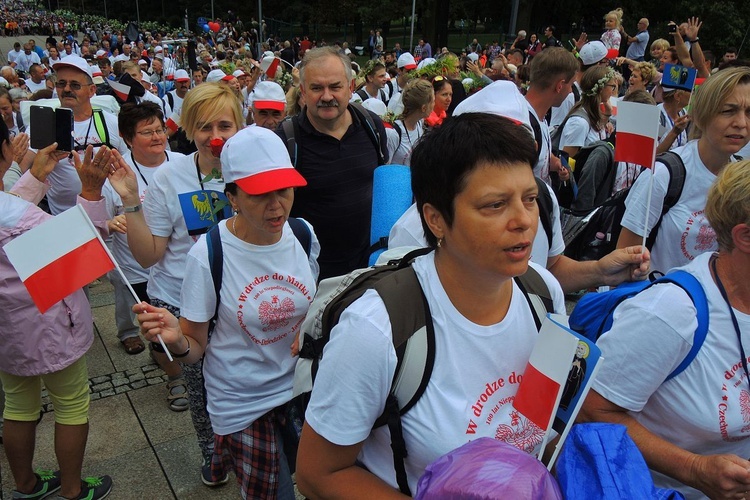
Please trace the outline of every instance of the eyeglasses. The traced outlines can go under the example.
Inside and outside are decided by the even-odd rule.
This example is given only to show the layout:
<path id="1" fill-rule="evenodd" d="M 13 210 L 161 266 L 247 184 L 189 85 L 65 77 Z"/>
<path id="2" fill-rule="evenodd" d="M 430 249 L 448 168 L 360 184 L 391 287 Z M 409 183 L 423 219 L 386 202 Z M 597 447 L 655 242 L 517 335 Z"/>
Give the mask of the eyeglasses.
<path id="1" fill-rule="evenodd" d="M 167 129 L 165 128 L 159 128 L 157 129 L 138 131 L 137 134 L 144 138 L 151 138 L 155 135 L 166 135 L 167 133 Z"/>
<path id="2" fill-rule="evenodd" d="M 616 91 L 617 89 L 617 85 L 613 84 L 608 84 L 606 85 L 605 86 L 605 87 L 609 87 L 613 90 Z"/>
<path id="3" fill-rule="evenodd" d="M 64 80 L 60 80 L 55 83 L 55 87 L 59 89 L 63 89 L 67 86 L 69 86 L 72 90 L 77 91 L 81 89 L 81 88 L 85 85 L 75 81 L 71 81 L 69 82 Z M 87 86 L 90 84 L 84 84 Z"/>

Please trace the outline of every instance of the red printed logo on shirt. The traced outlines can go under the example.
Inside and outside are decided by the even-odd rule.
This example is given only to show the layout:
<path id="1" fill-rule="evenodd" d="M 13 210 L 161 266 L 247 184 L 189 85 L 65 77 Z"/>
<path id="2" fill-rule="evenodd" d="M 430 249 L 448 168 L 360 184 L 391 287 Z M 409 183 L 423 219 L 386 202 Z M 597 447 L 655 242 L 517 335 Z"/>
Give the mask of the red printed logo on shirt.
<path id="1" fill-rule="evenodd" d="M 288 297 L 286 297 L 280 301 L 278 296 L 272 296 L 271 302 L 263 300 L 258 307 L 258 313 L 259 319 L 264 328 L 264 331 L 274 331 L 289 324 L 289 319 L 294 315 L 295 309 L 294 301 Z"/>
<path id="2" fill-rule="evenodd" d="M 512 445 L 521 450 L 531 453 L 537 445 L 542 442 L 544 435 L 544 431 L 536 425 L 516 411 L 511 412 L 511 420 L 510 425 L 506 424 L 499 425 L 495 434 L 495 438 Z"/>

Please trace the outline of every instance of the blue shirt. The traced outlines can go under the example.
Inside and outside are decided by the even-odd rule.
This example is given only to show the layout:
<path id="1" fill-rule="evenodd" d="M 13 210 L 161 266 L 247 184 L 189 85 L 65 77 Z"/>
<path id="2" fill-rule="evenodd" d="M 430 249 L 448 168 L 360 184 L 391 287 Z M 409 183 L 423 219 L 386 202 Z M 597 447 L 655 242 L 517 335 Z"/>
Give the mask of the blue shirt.
<path id="1" fill-rule="evenodd" d="M 642 31 L 635 34 L 636 41 L 629 44 L 629 46 L 626 55 L 627 59 L 638 60 L 643 60 L 645 53 L 646 48 L 648 44 L 650 37 L 648 31 Z"/>

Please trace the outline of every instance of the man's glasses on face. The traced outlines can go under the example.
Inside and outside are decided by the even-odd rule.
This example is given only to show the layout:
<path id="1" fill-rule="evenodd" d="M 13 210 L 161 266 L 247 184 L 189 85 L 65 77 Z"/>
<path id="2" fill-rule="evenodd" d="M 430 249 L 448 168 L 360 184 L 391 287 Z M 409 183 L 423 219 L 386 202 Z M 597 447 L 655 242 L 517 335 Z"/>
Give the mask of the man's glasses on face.
<path id="1" fill-rule="evenodd" d="M 78 82 L 74 81 L 69 82 L 64 80 L 59 80 L 55 83 L 55 87 L 62 90 L 69 86 L 71 90 L 75 91 L 79 91 L 83 87 L 91 84 L 82 84 Z"/>

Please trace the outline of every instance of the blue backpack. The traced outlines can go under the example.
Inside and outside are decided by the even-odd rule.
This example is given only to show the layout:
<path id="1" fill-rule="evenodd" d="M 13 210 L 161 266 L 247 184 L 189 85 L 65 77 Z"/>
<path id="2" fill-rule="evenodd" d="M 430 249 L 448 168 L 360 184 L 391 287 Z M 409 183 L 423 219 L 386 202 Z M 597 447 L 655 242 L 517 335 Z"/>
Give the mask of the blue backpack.
<path id="1" fill-rule="evenodd" d="M 697 310 L 698 325 L 694 334 L 694 340 L 691 349 L 679 366 L 665 380 L 670 380 L 686 369 L 699 352 L 707 335 L 709 322 L 708 303 L 704 289 L 695 277 L 685 271 L 673 271 L 662 277 L 653 281 L 640 281 L 624 283 L 611 291 L 599 293 L 588 293 L 582 297 L 569 317 L 569 324 L 572 329 L 594 342 L 604 333 L 610 330 L 612 326 L 614 311 L 623 301 L 658 283 L 672 283 L 682 288 L 690 297 Z"/>

